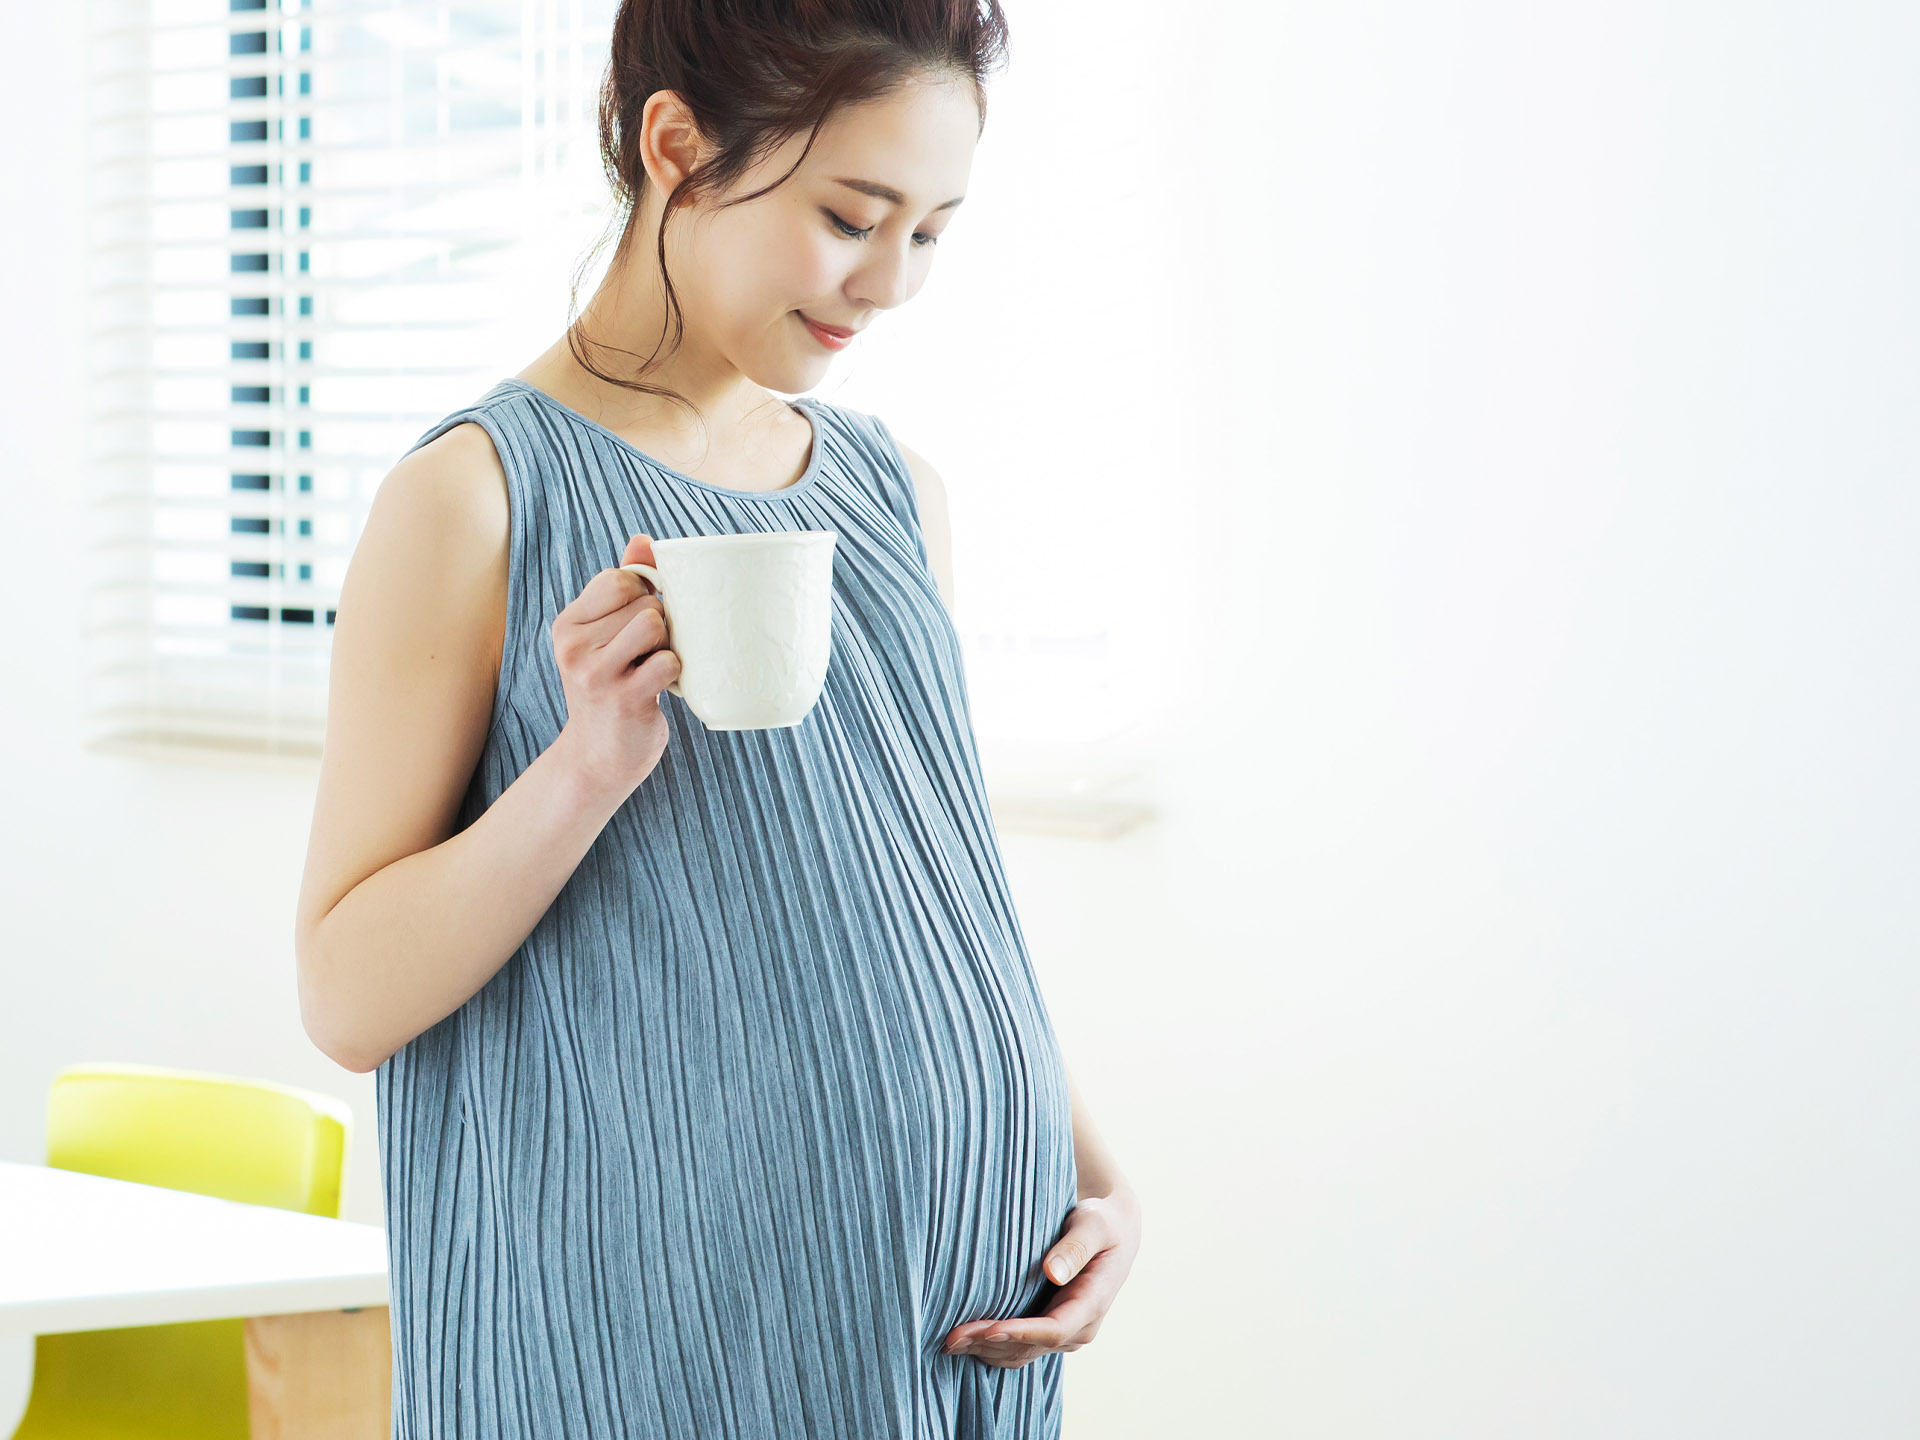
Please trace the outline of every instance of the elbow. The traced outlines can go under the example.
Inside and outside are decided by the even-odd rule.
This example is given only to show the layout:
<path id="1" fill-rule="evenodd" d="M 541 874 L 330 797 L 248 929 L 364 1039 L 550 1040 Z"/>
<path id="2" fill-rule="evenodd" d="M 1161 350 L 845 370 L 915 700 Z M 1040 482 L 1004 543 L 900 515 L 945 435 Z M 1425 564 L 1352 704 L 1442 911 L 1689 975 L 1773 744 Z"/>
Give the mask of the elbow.
<path id="1" fill-rule="evenodd" d="M 323 981 L 324 963 L 317 951 L 314 934 L 304 924 L 296 927 L 295 944 L 298 1001 L 302 1027 L 311 1043 L 330 1060 L 352 1073 L 369 1073 L 377 1069 L 385 1057 L 371 1058 L 365 1046 L 358 1043 L 350 1025 L 343 1024 L 336 1005 L 328 995 Z"/>
<path id="2" fill-rule="evenodd" d="M 309 1039 L 322 1054 L 349 1072 L 364 1074 L 377 1070 L 385 1057 L 372 1057 L 364 1046 L 357 1044 L 337 1031 L 317 1024 L 303 1005 L 302 1018 L 303 1024 Z"/>
<path id="3" fill-rule="evenodd" d="M 371 1073 L 379 1068 L 383 1060 L 366 1058 L 363 1051 L 352 1048 L 337 1041 L 326 1042 L 308 1026 L 309 1037 L 320 1051 L 347 1071 L 359 1074 Z"/>
<path id="4" fill-rule="evenodd" d="M 369 1073 L 378 1068 L 380 1060 L 368 1058 L 362 1048 L 336 1024 L 330 1022 L 319 1008 L 306 999 L 303 992 L 301 1011 L 302 1025 L 309 1040 L 321 1053 L 345 1070 L 355 1073 Z"/>

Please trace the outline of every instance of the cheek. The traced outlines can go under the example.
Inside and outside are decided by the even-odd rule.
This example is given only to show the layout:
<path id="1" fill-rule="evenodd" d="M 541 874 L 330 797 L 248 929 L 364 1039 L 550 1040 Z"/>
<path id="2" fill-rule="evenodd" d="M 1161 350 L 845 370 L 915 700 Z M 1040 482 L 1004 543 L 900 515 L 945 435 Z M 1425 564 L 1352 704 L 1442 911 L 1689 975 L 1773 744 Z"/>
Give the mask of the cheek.
<path id="1" fill-rule="evenodd" d="M 847 252 L 836 247 L 832 239 L 813 236 L 797 237 L 774 263 L 785 293 L 801 304 L 810 299 L 838 291 L 844 283 L 848 267 Z"/>
<path id="2" fill-rule="evenodd" d="M 757 224 L 709 225 L 681 263 L 697 267 L 706 311 L 720 329 L 745 335 L 759 332 L 771 322 L 784 320 L 789 311 L 817 306 L 823 297 L 839 294 L 850 270 L 853 242 L 837 242 L 834 236 L 817 233 L 803 220 L 768 227 L 763 218 Z"/>
<path id="3" fill-rule="evenodd" d="M 803 209 L 778 227 L 778 238 L 767 243 L 760 260 L 771 290 L 785 298 L 790 307 L 800 307 L 822 295 L 837 292 L 844 281 L 854 247 L 853 242 L 840 240 L 832 235 L 825 219 Z"/>
<path id="4" fill-rule="evenodd" d="M 699 293 L 704 311 L 722 326 L 757 324 L 768 310 L 801 307 L 818 284 L 825 258 L 817 244 L 784 228 L 771 235 L 764 225 L 709 223 L 698 235 L 689 233 L 678 255 L 671 256 L 676 289 Z"/>

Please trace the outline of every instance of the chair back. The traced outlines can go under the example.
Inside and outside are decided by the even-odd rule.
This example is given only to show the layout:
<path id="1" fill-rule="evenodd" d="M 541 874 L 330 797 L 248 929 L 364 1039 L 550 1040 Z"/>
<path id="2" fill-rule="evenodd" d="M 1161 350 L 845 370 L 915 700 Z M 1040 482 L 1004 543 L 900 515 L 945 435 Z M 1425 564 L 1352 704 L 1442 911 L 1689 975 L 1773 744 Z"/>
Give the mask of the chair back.
<path id="1" fill-rule="evenodd" d="M 277 1083 L 207 1073 L 121 1063 L 94 1063 L 63 1068 L 54 1079 L 48 1101 L 47 1164 L 55 1167 L 335 1218 L 339 1216 L 351 1108 L 333 1097 Z"/>
<path id="2" fill-rule="evenodd" d="M 272 1082 L 129 1063 L 98 1062 L 67 1067 L 55 1075 L 48 1101 L 47 1164 L 59 1168 L 335 1218 L 339 1217 L 351 1108 L 333 1097 Z M 251 1440 L 244 1320 L 234 1319 L 37 1335 L 33 1383 L 27 1410 L 12 1440 L 90 1440 L 109 1434 L 121 1440 Z"/>

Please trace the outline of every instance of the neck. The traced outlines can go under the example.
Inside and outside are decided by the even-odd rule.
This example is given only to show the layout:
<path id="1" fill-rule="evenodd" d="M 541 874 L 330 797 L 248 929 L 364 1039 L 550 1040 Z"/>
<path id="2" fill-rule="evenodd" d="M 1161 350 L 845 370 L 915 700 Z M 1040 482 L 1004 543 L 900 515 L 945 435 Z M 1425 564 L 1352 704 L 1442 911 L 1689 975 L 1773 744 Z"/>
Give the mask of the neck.
<path id="1" fill-rule="evenodd" d="M 739 371 L 688 322 L 678 346 L 669 349 L 673 337 L 657 260 L 650 251 L 639 265 L 633 259 L 634 245 L 623 243 L 574 327 L 575 341 L 599 371 L 677 392 L 699 411 L 698 417 L 669 399 L 611 383 L 580 362 L 565 333 L 518 376 L 615 432 L 661 437 L 675 446 L 700 446 L 713 437 L 768 420 L 770 405 L 784 412 L 786 405 Z M 659 350 L 652 365 L 641 368 Z"/>

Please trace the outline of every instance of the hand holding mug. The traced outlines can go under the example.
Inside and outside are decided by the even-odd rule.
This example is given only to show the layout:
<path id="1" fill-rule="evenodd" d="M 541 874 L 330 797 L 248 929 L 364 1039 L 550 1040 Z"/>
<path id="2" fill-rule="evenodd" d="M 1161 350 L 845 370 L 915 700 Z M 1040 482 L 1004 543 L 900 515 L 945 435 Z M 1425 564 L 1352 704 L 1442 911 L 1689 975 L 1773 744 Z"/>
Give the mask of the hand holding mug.
<path id="1" fill-rule="evenodd" d="M 680 675 L 680 658 L 669 648 L 663 603 L 636 572 L 611 567 L 596 574 L 552 622 L 552 641 L 566 704 L 565 730 L 571 733 L 582 763 L 606 784 L 636 788 L 657 765 L 668 741 L 669 724 L 659 705 L 659 693 Z M 629 539 L 622 564 L 653 561 L 651 538 L 639 533 Z"/>

